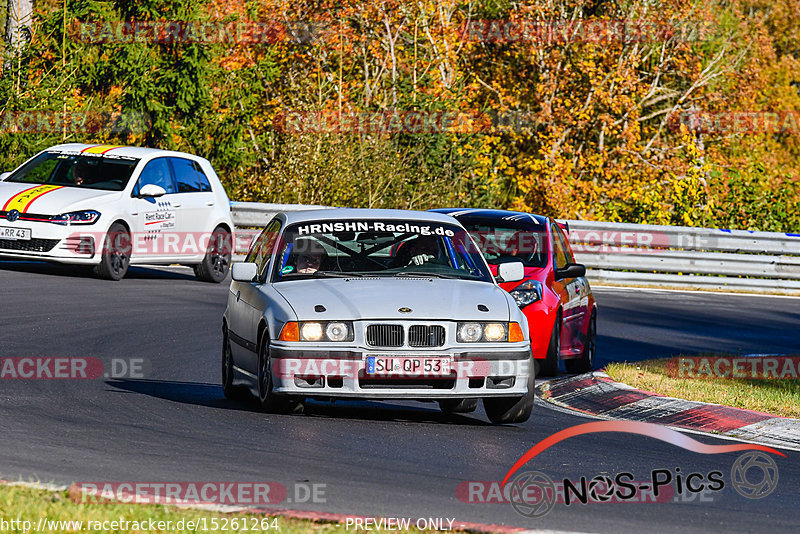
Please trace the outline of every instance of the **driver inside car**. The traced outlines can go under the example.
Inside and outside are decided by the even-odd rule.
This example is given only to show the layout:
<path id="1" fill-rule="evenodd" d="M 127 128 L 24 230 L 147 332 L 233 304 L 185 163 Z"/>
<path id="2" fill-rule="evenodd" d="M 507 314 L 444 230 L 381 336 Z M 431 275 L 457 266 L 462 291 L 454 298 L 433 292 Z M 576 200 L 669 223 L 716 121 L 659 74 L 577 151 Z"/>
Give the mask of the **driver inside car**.
<path id="1" fill-rule="evenodd" d="M 295 241 L 296 259 L 295 264 L 296 272 L 300 274 L 314 274 L 320 269 L 327 256 L 327 253 L 323 246 L 317 240 L 306 238 L 302 238 Z"/>
<path id="2" fill-rule="evenodd" d="M 525 263 L 529 262 L 532 257 L 537 251 L 537 243 L 535 237 L 527 232 L 519 231 L 512 235 L 507 241 L 506 246 L 505 255 L 515 257 L 521 260 Z"/>
<path id="3" fill-rule="evenodd" d="M 419 236 L 412 240 L 402 243 L 392 264 L 396 267 L 411 266 L 418 266 L 430 263 L 442 263 L 438 260 L 440 253 L 439 245 L 435 236 Z"/>
<path id="4" fill-rule="evenodd" d="M 75 185 L 80 186 L 84 184 L 89 174 L 89 169 L 87 164 L 83 162 L 79 162 L 73 166 L 71 170 L 72 177 L 72 181 Z"/>

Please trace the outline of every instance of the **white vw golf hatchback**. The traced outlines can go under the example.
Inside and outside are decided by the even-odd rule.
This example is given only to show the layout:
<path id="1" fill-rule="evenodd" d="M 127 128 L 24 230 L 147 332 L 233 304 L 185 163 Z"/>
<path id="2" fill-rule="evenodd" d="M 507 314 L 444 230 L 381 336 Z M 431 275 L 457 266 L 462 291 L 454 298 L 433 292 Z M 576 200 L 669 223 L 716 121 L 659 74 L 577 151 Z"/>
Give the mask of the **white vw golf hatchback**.
<path id="1" fill-rule="evenodd" d="M 146 148 L 101 145 L 67 144 L 45 149 L 12 172 L 0 175 L 0 256 L 92 265 L 99 276 L 112 280 L 123 279 L 130 264 L 180 264 L 192 266 L 198 279 L 219 283 L 226 277 L 230 263 L 234 227 L 231 218 L 229 200 L 217 175 L 208 160 L 190 154 Z"/>

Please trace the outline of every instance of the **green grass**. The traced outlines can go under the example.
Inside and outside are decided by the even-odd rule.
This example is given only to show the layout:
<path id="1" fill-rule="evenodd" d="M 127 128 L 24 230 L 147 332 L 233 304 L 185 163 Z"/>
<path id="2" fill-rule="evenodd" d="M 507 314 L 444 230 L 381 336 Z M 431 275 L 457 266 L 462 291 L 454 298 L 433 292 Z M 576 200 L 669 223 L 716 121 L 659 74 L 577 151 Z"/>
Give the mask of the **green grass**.
<path id="1" fill-rule="evenodd" d="M 43 517 L 50 521 L 83 521 L 83 528 L 79 530 L 67 525 L 53 525 L 49 528 L 44 527 L 37 532 L 101 532 L 124 533 L 161 532 L 172 534 L 195 532 L 193 528 L 188 528 L 186 521 L 196 521 L 205 519 L 206 529 L 201 524 L 196 532 L 233 532 L 264 533 L 274 532 L 287 533 L 344 533 L 345 525 L 285 517 L 250 514 L 212 512 L 161 505 L 106 503 L 99 504 L 75 502 L 68 491 L 52 491 L 25 486 L 0 484 L 0 519 L 10 524 L 0 524 L 0 532 L 36 532 L 39 519 Z M 106 529 L 89 528 L 88 521 L 121 521 L 149 522 L 143 525 L 128 524 Z M 175 526 L 183 519 L 183 528 L 149 528 L 150 521 L 171 521 Z M 31 521 L 32 526 L 26 531 L 21 523 L 16 525 L 9 523 L 15 519 Z M 218 521 L 219 528 L 213 529 L 213 521 Z"/>
<path id="2" fill-rule="evenodd" d="M 680 378 L 666 365 L 671 359 L 655 359 L 638 362 L 608 364 L 605 370 L 613 380 L 627 384 L 636 388 L 653 392 L 662 395 L 694 401 L 706 402 L 759 411 L 785 417 L 800 418 L 800 380 L 788 379 L 756 379 Z M 708 357 L 720 356 L 737 357 L 729 354 L 701 354 Z"/>

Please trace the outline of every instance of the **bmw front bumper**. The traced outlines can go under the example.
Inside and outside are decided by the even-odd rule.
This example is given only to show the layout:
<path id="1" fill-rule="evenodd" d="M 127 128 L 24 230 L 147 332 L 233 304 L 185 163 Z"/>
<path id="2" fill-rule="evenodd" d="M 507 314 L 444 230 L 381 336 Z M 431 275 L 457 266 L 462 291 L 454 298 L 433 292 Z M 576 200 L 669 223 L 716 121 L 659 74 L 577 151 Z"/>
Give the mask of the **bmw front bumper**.
<path id="1" fill-rule="evenodd" d="M 361 347 L 334 348 L 328 347 L 309 347 L 307 343 L 289 343 L 273 342 L 270 348 L 274 393 L 302 396 L 383 399 L 432 399 L 502 397 L 519 397 L 528 393 L 529 373 L 534 373 L 529 341 L 517 343 L 504 343 L 500 346 L 463 347 L 440 347 L 435 350 L 405 349 L 390 350 Z M 449 363 L 449 373 L 443 374 L 419 372 L 392 374 L 368 373 L 367 357 L 407 359 L 446 359 Z"/>

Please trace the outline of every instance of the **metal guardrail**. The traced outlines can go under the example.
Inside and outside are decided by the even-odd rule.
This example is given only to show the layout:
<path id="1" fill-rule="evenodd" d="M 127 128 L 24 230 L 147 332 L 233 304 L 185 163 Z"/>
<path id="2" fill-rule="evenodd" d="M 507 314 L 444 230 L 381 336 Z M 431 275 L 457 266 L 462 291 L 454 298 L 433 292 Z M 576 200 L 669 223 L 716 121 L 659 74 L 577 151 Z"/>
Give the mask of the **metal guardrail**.
<path id="1" fill-rule="evenodd" d="M 800 293 L 800 234 L 711 229 L 703 228 L 580 221 L 568 221 L 570 241 L 577 261 L 588 266 L 587 275 L 591 282 L 624 285 L 738 290 L 759 292 Z M 263 227 L 278 211 L 296 211 L 326 208 L 328 206 L 270 204 L 232 202 L 232 216 L 237 227 Z"/>
<path id="2" fill-rule="evenodd" d="M 571 243 L 577 260 L 589 268 L 588 276 L 592 281 L 628 285 L 670 286 L 786 293 L 800 292 L 800 234 L 653 225 L 645 225 L 581 221 L 569 221 Z"/>
<path id="3" fill-rule="evenodd" d="M 264 203 L 242 202 L 231 202 L 231 212 L 234 224 L 238 227 L 263 227 L 277 213 L 281 211 L 300 211 L 316 209 L 325 209 L 330 207 L 326 206 L 295 204 L 280 204 Z"/>

